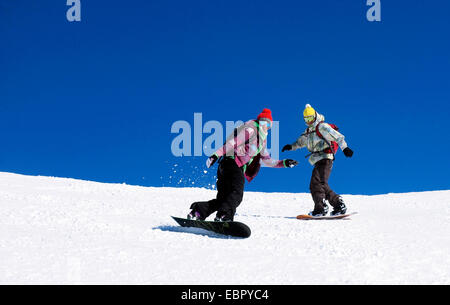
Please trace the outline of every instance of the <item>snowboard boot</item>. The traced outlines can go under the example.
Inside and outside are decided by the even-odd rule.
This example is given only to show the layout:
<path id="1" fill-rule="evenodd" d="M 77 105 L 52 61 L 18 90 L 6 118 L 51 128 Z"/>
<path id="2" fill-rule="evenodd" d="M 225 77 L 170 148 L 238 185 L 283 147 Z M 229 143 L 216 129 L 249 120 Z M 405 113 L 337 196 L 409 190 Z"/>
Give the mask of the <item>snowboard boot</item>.
<path id="1" fill-rule="evenodd" d="M 204 220 L 204 219 L 199 212 L 198 212 L 194 210 L 193 210 L 187 215 L 187 219 L 192 220 Z"/>
<path id="2" fill-rule="evenodd" d="M 347 209 L 345 204 L 342 198 L 342 197 L 339 196 L 337 204 L 333 207 L 333 211 L 331 213 L 332 216 L 344 215 L 346 213 Z"/>
<path id="3" fill-rule="evenodd" d="M 219 216 L 217 215 L 214 220 L 216 222 L 229 222 L 233 221 L 233 218 L 228 217 L 230 216 L 224 215 Z"/>
<path id="4" fill-rule="evenodd" d="M 329 208 L 324 198 L 321 205 L 316 205 L 313 211 L 309 212 L 308 215 L 311 216 L 315 217 L 318 216 L 326 216 L 329 210 Z"/>

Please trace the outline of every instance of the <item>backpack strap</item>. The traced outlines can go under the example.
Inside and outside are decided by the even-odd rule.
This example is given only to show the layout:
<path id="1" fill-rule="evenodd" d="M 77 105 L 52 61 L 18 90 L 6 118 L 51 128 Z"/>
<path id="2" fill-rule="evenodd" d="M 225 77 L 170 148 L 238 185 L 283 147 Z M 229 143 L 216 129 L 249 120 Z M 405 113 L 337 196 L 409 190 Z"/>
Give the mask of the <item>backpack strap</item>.
<path id="1" fill-rule="evenodd" d="M 253 126 L 254 126 L 256 130 L 255 135 L 254 135 L 247 140 L 245 142 L 246 145 L 250 143 L 254 138 L 257 138 L 257 150 L 255 155 L 250 158 L 249 162 L 248 162 L 242 166 L 244 174 L 245 173 L 247 169 L 248 166 L 253 162 L 255 158 L 258 159 L 261 152 L 263 148 L 263 144 L 258 142 L 260 141 L 259 135 L 260 133 L 259 127 L 260 129 L 259 122 L 260 121 L 253 121 Z"/>
<path id="2" fill-rule="evenodd" d="M 323 122 L 319 122 L 319 124 L 317 124 L 316 129 L 316 133 L 320 138 L 326 142 L 330 149 L 334 157 L 335 153 L 335 152 L 333 148 L 333 147 L 329 141 L 323 137 L 324 136 L 320 133 L 319 128 L 320 124 L 324 123 Z"/>
<path id="3" fill-rule="evenodd" d="M 308 131 L 309 128 L 306 130 L 304 134 L 307 135 L 315 132 L 317 136 L 323 140 L 329 147 L 330 153 L 333 154 L 333 161 L 335 158 L 335 152 L 332 145 L 331 144 L 320 132 L 319 129 L 320 124 L 324 123 L 323 122 L 319 122 L 316 126 L 315 130 L 313 131 Z M 323 149 L 325 150 L 312 152 L 311 153 L 305 156 L 305 158 L 307 158 L 312 155 L 312 154 L 326 152 L 324 151 L 328 149 Z"/>

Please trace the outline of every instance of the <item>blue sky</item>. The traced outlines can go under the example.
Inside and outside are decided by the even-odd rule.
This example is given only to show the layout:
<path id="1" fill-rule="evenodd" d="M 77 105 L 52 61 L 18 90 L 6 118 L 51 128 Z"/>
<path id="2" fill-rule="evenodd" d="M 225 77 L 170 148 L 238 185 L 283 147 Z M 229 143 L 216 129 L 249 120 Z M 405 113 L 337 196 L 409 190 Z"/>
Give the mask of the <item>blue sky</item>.
<path id="1" fill-rule="evenodd" d="M 372 194 L 446 189 L 450 187 L 448 154 L 450 143 L 447 130 L 450 117 L 450 55 L 448 1 L 382 1 L 382 23 L 366 21 L 366 1 L 230 1 L 214 0 L 170 1 L 82 1 L 82 22 L 68 22 L 66 1 L 0 1 L 0 171 L 152 186 L 207 186 L 214 182 L 215 167 L 205 173 L 204 157 L 174 157 L 171 153 L 171 125 L 178 120 L 193 122 L 194 112 L 202 112 L 204 121 L 251 120 L 264 108 L 272 109 L 274 119 L 280 121 L 280 145 L 293 142 L 305 128 L 300 113 L 308 101 L 331 122 L 337 124 L 355 153 L 351 160 L 338 153 L 330 183 L 337 193 Z M 276 192 L 307 192 L 312 168 L 304 157 L 308 152 L 302 150 L 279 155 L 301 161 L 295 169 L 263 169 L 258 177 L 246 186 L 246 190 Z"/>

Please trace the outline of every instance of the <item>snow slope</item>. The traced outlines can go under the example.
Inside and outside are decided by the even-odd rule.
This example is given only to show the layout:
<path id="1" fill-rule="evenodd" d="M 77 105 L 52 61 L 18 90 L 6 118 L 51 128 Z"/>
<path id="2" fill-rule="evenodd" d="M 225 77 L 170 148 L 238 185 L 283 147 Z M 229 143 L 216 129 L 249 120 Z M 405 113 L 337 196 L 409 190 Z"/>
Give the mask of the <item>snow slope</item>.
<path id="1" fill-rule="evenodd" d="M 350 211 L 360 212 L 350 220 L 330 221 L 300 221 L 292 218 L 300 213 L 309 211 L 312 206 L 309 194 L 270 193 L 246 193 L 236 219 L 252 227 L 252 236 L 247 239 L 233 239 L 195 229 L 178 227 L 169 215 L 183 216 L 187 214 L 189 205 L 192 201 L 212 199 L 214 191 L 197 188 L 153 188 L 114 184 L 107 184 L 69 179 L 25 176 L 0 172 L 0 284 L 38 283 L 43 284 L 111 284 L 115 283 L 144 284 L 450 284 L 450 191 L 446 191 L 368 196 L 344 196 Z"/>

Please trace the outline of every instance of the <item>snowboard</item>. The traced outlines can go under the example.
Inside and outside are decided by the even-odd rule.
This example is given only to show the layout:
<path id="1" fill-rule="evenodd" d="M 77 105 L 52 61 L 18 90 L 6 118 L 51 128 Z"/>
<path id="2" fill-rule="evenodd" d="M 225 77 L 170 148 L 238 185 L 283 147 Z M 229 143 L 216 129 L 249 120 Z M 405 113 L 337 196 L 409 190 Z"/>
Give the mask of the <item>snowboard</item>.
<path id="1" fill-rule="evenodd" d="M 246 225 L 240 222 L 234 222 L 236 221 L 228 222 L 205 221 L 199 220 L 193 220 L 182 218 L 171 216 L 177 223 L 183 227 L 193 227 L 200 228 L 217 233 L 230 236 L 237 237 L 248 238 L 251 234 L 250 228 Z"/>
<path id="2" fill-rule="evenodd" d="M 357 212 L 353 212 L 353 213 L 346 214 L 333 216 L 317 216 L 303 215 L 299 215 L 298 214 L 297 219 L 302 220 L 326 220 L 341 219 L 357 214 Z"/>

